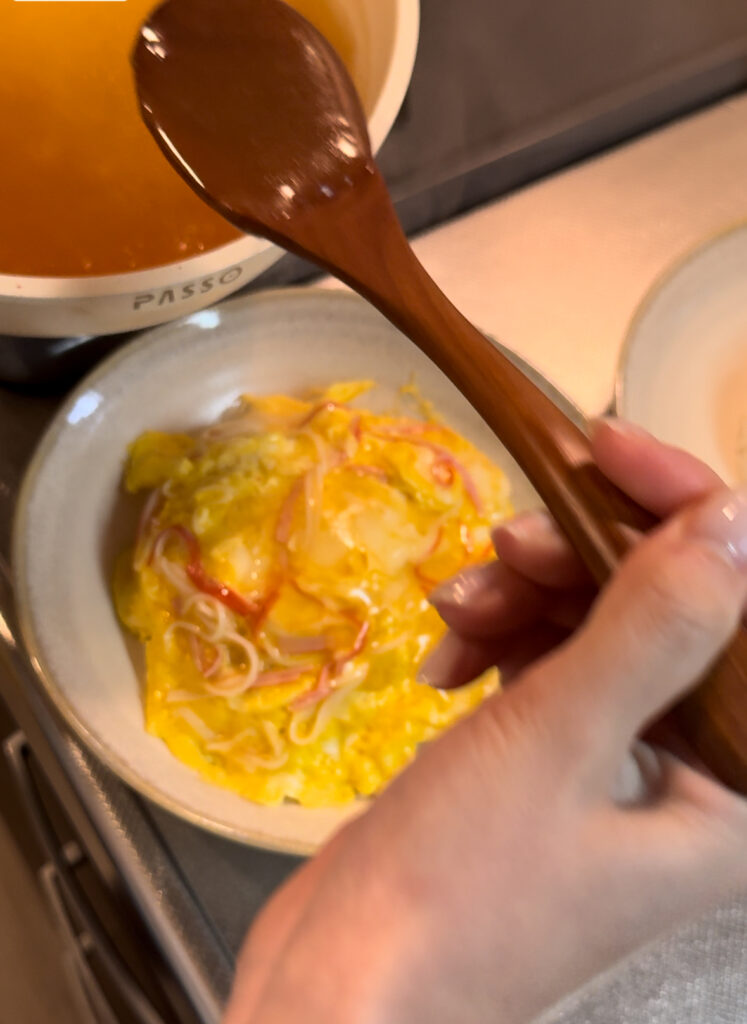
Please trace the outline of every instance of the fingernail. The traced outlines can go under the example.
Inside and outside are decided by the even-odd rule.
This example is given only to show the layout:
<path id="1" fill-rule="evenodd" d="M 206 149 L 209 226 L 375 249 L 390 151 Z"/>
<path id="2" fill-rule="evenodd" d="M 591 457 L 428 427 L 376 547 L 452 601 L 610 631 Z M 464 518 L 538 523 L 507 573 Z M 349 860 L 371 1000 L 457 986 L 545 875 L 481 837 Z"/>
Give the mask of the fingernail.
<path id="1" fill-rule="evenodd" d="M 747 571 L 747 487 L 741 487 L 734 491 L 721 491 L 714 494 L 709 498 L 693 513 L 687 523 L 686 529 L 690 535 L 706 541 L 733 565 L 743 571 Z"/>
<path id="2" fill-rule="evenodd" d="M 472 603 L 476 598 L 488 588 L 489 582 L 485 572 L 486 566 L 476 566 L 465 570 L 434 588 L 430 593 L 428 599 L 431 604 L 437 607 L 442 606 L 461 606 Z"/>
<path id="3" fill-rule="evenodd" d="M 453 670 L 458 656 L 458 644 L 454 644 L 451 634 L 447 633 L 441 641 L 426 658 L 419 668 L 416 678 L 418 683 L 425 684 L 437 689 L 448 688 L 449 682 L 453 674 Z"/>
<path id="4" fill-rule="evenodd" d="M 546 534 L 553 534 L 555 529 L 548 513 L 540 508 L 521 513 L 510 520 L 499 524 L 492 529 L 492 536 L 500 535 L 509 535 L 521 542 Z"/>
<path id="5" fill-rule="evenodd" d="M 650 438 L 653 436 L 642 427 L 627 420 L 612 416 L 604 416 L 591 421 L 589 425 L 592 436 L 600 426 L 605 426 L 622 437 L 635 438 Z"/>

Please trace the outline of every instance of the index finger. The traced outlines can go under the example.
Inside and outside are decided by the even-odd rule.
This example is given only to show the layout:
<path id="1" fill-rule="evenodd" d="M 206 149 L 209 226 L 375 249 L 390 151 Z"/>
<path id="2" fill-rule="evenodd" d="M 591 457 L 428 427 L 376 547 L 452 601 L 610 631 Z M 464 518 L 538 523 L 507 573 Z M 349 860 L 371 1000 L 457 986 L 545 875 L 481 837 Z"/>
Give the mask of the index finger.
<path id="1" fill-rule="evenodd" d="M 661 518 L 667 517 L 686 505 L 724 486 L 721 479 L 710 467 L 684 450 L 662 443 L 641 428 L 620 419 L 608 418 L 593 422 L 590 427 L 592 452 L 597 465 L 608 479 L 644 507 Z M 570 585 L 589 577 L 582 562 L 556 524 L 546 515 L 524 515 L 494 528 L 493 535 L 496 552 L 505 564 L 534 583 L 553 587 Z"/>
<path id="2" fill-rule="evenodd" d="M 590 436 L 592 452 L 597 465 L 607 478 L 641 505 L 661 518 L 665 518 L 691 502 L 725 486 L 719 475 L 705 463 L 682 449 L 663 443 L 638 426 L 617 418 L 603 418 L 590 424 Z"/>

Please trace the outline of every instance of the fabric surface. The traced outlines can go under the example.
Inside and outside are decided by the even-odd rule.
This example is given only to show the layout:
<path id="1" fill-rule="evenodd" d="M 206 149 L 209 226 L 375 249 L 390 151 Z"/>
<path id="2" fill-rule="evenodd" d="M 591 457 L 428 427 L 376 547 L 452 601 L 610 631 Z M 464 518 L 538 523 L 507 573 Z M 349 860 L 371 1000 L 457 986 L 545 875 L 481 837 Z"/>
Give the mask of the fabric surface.
<path id="1" fill-rule="evenodd" d="M 747 897 L 733 902 L 633 956 L 620 966 L 569 998 L 541 1019 L 537 1024 L 747 1024 Z"/>

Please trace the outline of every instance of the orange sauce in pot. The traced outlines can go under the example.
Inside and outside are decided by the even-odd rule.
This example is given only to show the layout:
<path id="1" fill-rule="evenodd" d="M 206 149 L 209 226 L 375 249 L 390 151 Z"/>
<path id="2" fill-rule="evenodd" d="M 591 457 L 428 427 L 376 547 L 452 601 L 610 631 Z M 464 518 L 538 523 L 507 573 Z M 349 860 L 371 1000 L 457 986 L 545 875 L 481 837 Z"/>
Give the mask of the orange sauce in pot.
<path id="1" fill-rule="evenodd" d="M 152 0 L 125 0 L 118 2 L 23 3 L 0 0 L 0 274 L 69 277 L 122 273 L 177 262 L 237 239 L 238 232 L 196 197 L 164 159 L 139 117 L 128 56 L 140 24 L 154 5 Z M 325 0 L 289 0 L 329 38 L 355 76 L 356 62 L 350 30 L 333 15 Z"/>

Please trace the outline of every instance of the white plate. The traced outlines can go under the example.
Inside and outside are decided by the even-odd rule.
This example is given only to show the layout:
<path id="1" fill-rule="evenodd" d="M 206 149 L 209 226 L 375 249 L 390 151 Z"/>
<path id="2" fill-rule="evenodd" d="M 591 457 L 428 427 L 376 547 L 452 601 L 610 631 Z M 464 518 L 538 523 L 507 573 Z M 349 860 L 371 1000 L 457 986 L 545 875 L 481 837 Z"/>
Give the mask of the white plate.
<path id="1" fill-rule="evenodd" d="M 643 301 L 633 321 L 623 351 L 617 382 L 617 412 L 668 442 L 684 448 L 706 461 L 731 485 L 747 481 L 747 225 L 742 225 L 704 244 L 669 271 L 655 285 Z"/>
<path id="2" fill-rule="evenodd" d="M 144 429 L 185 429 L 212 421 L 243 392 L 290 392 L 347 378 L 375 377 L 379 385 L 365 404 L 385 409 L 412 375 L 448 422 L 492 456 L 510 475 L 517 507 L 536 503 L 524 477 L 485 424 L 438 369 L 372 308 L 348 292 L 296 289 L 256 294 L 154 330 L 107 360 L 74 391 L 56 416 L 35 455 L 23 485 L 14 534 L 16 590 L 24 637 L 49 695 L 80 738 L 116 773 L 155 802 L 196 824 L 257 846 L 293 852 L 311 852 L 363 803 L 343 810 L 311 810 L 291 804 L 264 808 L 209 783 L 170 754 L 164 743 L 144 731 L 137 653 L 117 622 L 110 594 L 112 558 L 133 536 L 135 510 L 119 489 L 126 445 Z M 547 385 L 543 385 L 573 416 L 574 410 Z"/>

